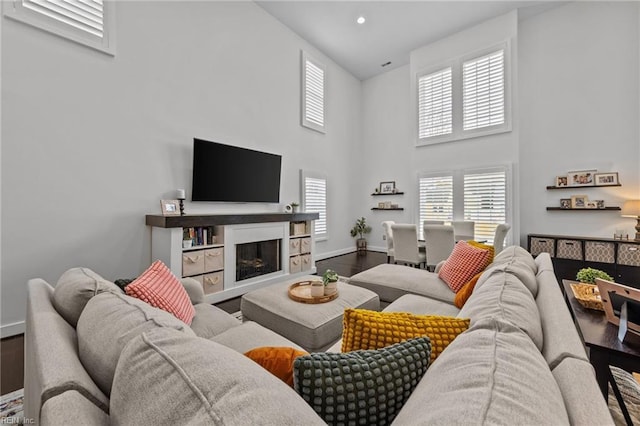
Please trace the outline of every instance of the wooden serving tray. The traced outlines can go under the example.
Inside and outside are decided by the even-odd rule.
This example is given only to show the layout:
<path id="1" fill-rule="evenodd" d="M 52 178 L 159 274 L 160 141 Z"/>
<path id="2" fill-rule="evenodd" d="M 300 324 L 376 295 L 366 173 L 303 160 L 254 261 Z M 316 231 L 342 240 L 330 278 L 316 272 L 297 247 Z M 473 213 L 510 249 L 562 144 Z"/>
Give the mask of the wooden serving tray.
<path id="1" fill-rule="evenodd" d="M 574 296 L 579 303 L 584 307 L 590 309 L 604 311 L 603 303 L 600 297 L 600 294 L 596 285 L 575 282 L 571 282 L 570 285 L 573 292 Z"/>
<path id="2" fill-rule="evenodd" d="M 289 286 L 288 293 L 290 298 L 295 301 L 303 303 L 312 304 L 326 303 L 338 297 L 338 291 L 330 295 L 320 296 L 316 297 L 312 297 L 310 293 L 310 285 L 312 281 L 309 280 L 305 281 L 297 282 Z"/>

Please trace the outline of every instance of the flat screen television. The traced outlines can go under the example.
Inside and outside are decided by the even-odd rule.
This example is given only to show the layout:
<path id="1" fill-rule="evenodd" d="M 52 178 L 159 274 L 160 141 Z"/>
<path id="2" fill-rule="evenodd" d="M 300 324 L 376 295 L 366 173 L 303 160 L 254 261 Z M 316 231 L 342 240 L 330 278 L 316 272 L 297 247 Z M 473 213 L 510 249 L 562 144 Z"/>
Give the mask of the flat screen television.
<path id="1" fill-rule="evenodd" d="M 281 156 L 274 154 L 207 141 L 200 139 L 194 138 L 193 161 L 192 201 L 243 202 L 253 202 L 278 203 L 280 198 Z"/>

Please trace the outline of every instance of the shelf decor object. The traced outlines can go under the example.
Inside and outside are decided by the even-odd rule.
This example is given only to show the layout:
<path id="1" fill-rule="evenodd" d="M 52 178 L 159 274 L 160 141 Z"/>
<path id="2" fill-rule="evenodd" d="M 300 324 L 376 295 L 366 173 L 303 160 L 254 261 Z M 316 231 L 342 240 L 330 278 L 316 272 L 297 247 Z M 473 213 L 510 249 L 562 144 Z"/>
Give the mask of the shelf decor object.
<path id="1" fill-rule="evenodd" d="M 635 238 L 636 241 L 640 241 L 640 200 L 629 200 L 624 203 L 621 213 L 621 216 L 635 218 L 637 221 L 635 228 L 636 231 Z"/>
<path id="2" fill-rule="evenodd" d="M 185 215 L 184 208 L 184 201 L 186 198 L 186 194 L 184 189 L 177 189 L 176 192 L 177 196 L 175 197 L 178 199 L 179 203 L 180 215 L 183 216 Z"/>
<path id="3" fill-rule="evenodd" d="M 394 181 L 389 181 L 385 182 L 380 182 L 380 193 L 383 194 L 391 194 L 396 193 L 396 182 Z"/>
<path id="4" fill-rule="evenodd" d="M 180 215 L 179 206 L 178 200 L 162 200 L 160 201 L 162 213 L 163 216 L 176 216 Z"/>

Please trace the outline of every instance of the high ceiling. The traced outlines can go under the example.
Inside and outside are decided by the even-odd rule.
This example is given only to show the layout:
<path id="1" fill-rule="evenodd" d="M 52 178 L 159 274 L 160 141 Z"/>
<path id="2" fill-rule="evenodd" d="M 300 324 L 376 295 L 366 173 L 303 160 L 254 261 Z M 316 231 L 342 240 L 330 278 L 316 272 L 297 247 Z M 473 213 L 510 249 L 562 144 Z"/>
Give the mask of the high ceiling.
<path id="1" fill-rule="evenodd" d="M 358 78 L 364 80 L 409 62 L 409 53 L 413 50 L 486 20 L 518 8 L 526 15 L 534 14 L 567 2 L 531 1 L 390 1 L 255 1 L 259 6 Z M 360 26 L 355 20 L 362 15 L 367 21 Z M 383 67 L 388 62 L 392 63 Z"/>

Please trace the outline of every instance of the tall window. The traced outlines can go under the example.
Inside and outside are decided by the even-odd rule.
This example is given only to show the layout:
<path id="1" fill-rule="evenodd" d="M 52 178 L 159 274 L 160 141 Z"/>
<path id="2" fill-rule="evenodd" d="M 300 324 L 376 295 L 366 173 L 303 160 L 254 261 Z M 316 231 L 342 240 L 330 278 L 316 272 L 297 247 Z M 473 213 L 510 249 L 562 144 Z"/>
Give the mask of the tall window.
<path id="1" fill-rule="evenodd" d="M 503 124 L 505 119 L 504 50 L 504 48 L 486 55 L 463 63 L 463 126 L 464 130 L 476 129 Z"/>
<path id="2" fill-rule="evenodd" d="M 451 141 L 509 131 L 511 130 L 509 88 L 509 42 L 505 41 L 499 45 L 461 57 L 451 59 L 443 65 L 416 73 L 415 87 L 417 102 L 417 145 L 423 145 Z"/>
<path id="3" fill-rule="evenodd" d="M 507 221 L 506 170 L 487 171 L 464 174 L 464 220 L 470 220 L 475 222 L 475 238 L 487 240 L 492 243 L 496 226 Z"/>
<path id="4" fill-rule="evenodd" d="M 328 236 L 327 211 L 327 180 L 325 176 L 320 174 L 303 171 L 301 170 L 302 205 L 303 211 L 310 213 L 319 213 L 319 219 L 315 221 L 314 231 L 316 239 L 326 239 Z"/>
<path id="5" fill-rule="evenodd" d="M 433 175 L 419 178 L 419 234 L 422 239 L 423 233 L 423 229 L 422 225 L 425 220 L 439 220 L 449 222 L 453 219 L 453 175 Z"/>
<path id="6" fill-rule="evenodd" d="M 425 220 L 440 220 L 446 223 L 455 220 L 470 220 L 475 222 L 475 239 L 493 242 L 495 229 L 499 223 L 510 223 L 512 219 L 508 193 L 510 170 L 506 165 L 492 168 L 472 170 L 459 170 L 447 172 L 425 174 L 419 177 L 419 211 L 418 211 L 420 235 L 422 235 L 422 225 Z"/>
<path id="7" fill-rule="evenodd" d="M 8 17 L 76 42 L 110 54 L 115 54 L 115 40 L 113 28 L 114 6 L 113 1 L 93 0 L 14 0 L 4 4 L 4 14 Z"/>
<path id="8" fill-rule="evenodd" d="M 307 53 L 302 51 L 302 125 L 325 134 L 325 66 Z"/>
<path id="9" fill-rule="evenodd" d="M 448 134 L 452 133 L 452 69 L 449 67 L 442 70 L 419 77 L 418 82 L 418 96 L 419 138 L 425 138 Z"/>

